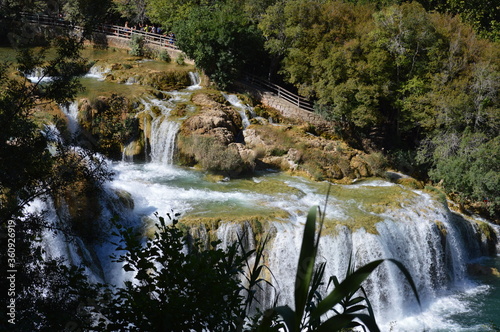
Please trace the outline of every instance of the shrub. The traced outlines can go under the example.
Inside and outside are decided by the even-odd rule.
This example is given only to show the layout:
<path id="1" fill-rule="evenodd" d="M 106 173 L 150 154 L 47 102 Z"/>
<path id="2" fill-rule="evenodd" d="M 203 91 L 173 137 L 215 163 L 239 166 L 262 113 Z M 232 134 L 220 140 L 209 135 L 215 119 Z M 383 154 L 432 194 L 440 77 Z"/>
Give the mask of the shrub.
<path id="1" fill-rule="evenodd" d="M 215 172 L 220 172 L 224 173 L 231 172 L 239 173 L 249 167 L 253 160 L 243 161 L 236 147 L 234 146 L 227 146 L 219 142 L 216 138 L 208 136 L 196 135 L 191 137 L 180 138 L 178 146 L 184 156 L 183 157 L 201 165 L 203 169 Z"/>
<path id="2" fill-rule="evenodd" d="M 181 53 L 176 59 L 176 63 L 179 65 L 183 66 L 187 63 L 185 63 L 185 58 L 183 54 Z"/>
<path id="3" fill-rule="evenodd" d="M 367 155 L 363 157 L 363 158 L 369 166 L 371 170 L 372 174 L 381 177 L 383 177 L 388 164 L 386 159 L 384 155 L 383 154 L 379 152 L 375 152 Z"/>
<path id="4" fill-rule="evenodd" d="M 165 50 L 163 50 L 158 53 L 157 58 L 162 61 L 169 63 L 171 62 L 171 58 L 169 52 Z"/>
<path id="5" fill-rule="evenodd" d="M 131 49 L 130 48 L 129 54 L 130 54 L 134 56 L 144 56 L 144 37 L 136 34 L 133 34 L 129 45 Z"/>

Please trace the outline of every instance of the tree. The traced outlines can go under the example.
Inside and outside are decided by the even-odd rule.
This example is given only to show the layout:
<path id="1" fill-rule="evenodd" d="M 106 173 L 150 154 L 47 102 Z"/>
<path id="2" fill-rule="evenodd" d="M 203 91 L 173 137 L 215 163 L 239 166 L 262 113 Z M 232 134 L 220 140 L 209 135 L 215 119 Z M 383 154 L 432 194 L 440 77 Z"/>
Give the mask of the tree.
<path id="1" fill-rule="evenodd" d="M 147 0 L 113 0 L 113 4 L 115 9 L 120 15 L 123 19 L 127 21 L 130 25 L 142 23 L 145 23 L 147 19 L 146 12 Z"/>
<path id="2" fill-rule="evenodd" d="M 178 215 L 168 215 L 169 221 L 160 216 L 156 231 L 152 239 L 147 239 L 144 244 L 134 231 L 117 226 L 123 239 L 117 250 L 126 250 L 125 254 L 116 258 L 116 262 L 123 262 L 124 270 L 134 273 L 134 281 L 128 281 L 112 295 L 112 300 L 101 313 L 105 316 L 102 322 L 110 330 L 125 330 L 131 324 L 142 331 L 190 331 L 194 330 L 225 331 L 236 330 L 242 326 L 246 314 L 244 297 L 239 293 L 242 289 L 239 279 L 245 260 L 245 255 L 238 254 L 237 243 L 230 246 L 227 251 L 215 248 L 221 241 L 211 242 L 211 248 L 203 249 L 198 241 L 186 248 L 183 232 L 177 226 Z"/>
<path id="3" fill-rule="evenodd" d="M 25 208 L 36 199 L 46 200 L 70 189 L 75 182 L 82 181 L 97 186 L 110 177 L 105 164 L 92 153 L 78 154 L 73 148 L 63 145 L 60 139 L 53 139 L 36 116 L 39 110 L 72 100 L 79 89 L 78 77 L 88 70 L 85 60 L 79 54 L 83 42 L 63 34 L 41 43 L 46 46 L 35 51 L 29 47 L 34 40 L 42 40 L 44 36 L 32 34 L 36 30 L 17 30 L 13 23 L 6 31 L 19 49 L 16 65 L 4 63 L 0 65 L 0 162 L 0 242 L 1 248 L 11 248 L 15 242 L 15 252 L 2 250 L 0 257 L 3 266 L 15 271 L 15 284 L 4 278 L 0 281 L 0 288 L 13 290 L 8 294 L 10 303 L 16 303 L 14 324 L 21 330 L 35 330 L 46 331 L 61 330 L 74 323 L 83 327 L 90 327 L 91 321 L 86 308 L 87 304 L 86 297 L 95 295 L 96 287 L 89 285 L 80 268 L 68 266 L 60 260 L 48 258 L 40 241 L 43 232 L 54 230 L 65 232 L 70 236 L 76 234 L 72 225 L 55 226 L 41 213 L 29 213 Z M 36 71 L 41 72 L 41 77 L 33 82 L 26 78 Z M 7 330 L 13 326 L 4 319 L 1 323 L 0 329 Z M 4 304 L 0 310 L 1 316 L 6 317 L 10 309 Z M 37 306 L 37 310 L 32 309 L 33 304 Z"/>
<path id="4" fill-rule="evenodd" d="M 435 182 L 442 181 L 445 191 L 455 197 L 463 204 L 471 201 L 480 202 L 482 208 L 488 212 L 491 217 L 498 218 L 500 207 L 500 168 L 500 155 L 499 150 L 500 139 L 498 135 L 491 139 L 483 133 L 472 133 L 469 128 L 463 134 L 451 133 L 441 133 L 436 135 L 430 140 L 425 142 L 419 152 L 420 161 L 430 163 L 429 175 Z"/>
<path id="5" fill-rule="evenodd" d="M 260 35 L 257 29 L 253 26 L 248 24 L 245 16 L 231 5 L 216 5 L 212 6 L 200 6 L 190 11 L 189 16 L 183 21 L 178 23 L 174 30 L 177 38 L 177 45 L 222 89 L 228 86 L 251 60 L 262 59 L 258 51 L 262 49 Z"/>
<path id="6" fill-rule="evenodd" d="M 224 1 L 212 0 L 148 0 L 147 5 L 147 13 L 152 21 L 163 25 L 168 30 L 170 30 L 180 22 L 188 19 L 191 11 L 199 7 L 209 6 Z"/>
<path id="7" fill-rule="evenodd" d="M 112 4 L 112 0 L 65 0 L 65 3 L 63 7 L 64 19 L 75 25 L 83 27 L 83 36 L 90 39 L 92 38 L 92 33 L 106 18 L 109 14 Z"/>

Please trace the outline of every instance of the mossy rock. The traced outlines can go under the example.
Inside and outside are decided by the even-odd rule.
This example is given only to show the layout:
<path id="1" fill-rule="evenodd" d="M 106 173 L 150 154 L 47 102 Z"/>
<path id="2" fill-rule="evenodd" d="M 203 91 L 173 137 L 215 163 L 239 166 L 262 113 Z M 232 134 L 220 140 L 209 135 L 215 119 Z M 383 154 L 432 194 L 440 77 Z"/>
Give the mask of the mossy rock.
<path id="1" fill-rule="evenodd" d="M 397 180 L 396 183 L 413 189 L 424 189 L 424 183 L 413 178 L 409 177 L 404 177 Z"/>
<path id="2" fill-rule="evenodd" d="M 122 205 L 128 209 L 133 210 L 135 205 L 131 193 L 125 190 L 115 189 L 117 190 L 114 190 L 116 195 L 117 195 L 119 201 Z"/>

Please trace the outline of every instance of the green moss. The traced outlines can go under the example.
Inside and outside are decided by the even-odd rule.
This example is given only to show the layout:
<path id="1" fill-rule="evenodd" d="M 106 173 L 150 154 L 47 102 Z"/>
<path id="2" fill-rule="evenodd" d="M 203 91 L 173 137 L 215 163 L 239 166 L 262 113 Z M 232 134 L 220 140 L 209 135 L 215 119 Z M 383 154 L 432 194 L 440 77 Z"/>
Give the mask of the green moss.
<path id="1" fill-rule="evenodd" d="M 326 233 L 330 232 L 336 234 L 337 230 L 337 225 L 343 225 L 354 231 L 363 227 L 368 232 L 377 235 L 376 224 L 384 220 L 383 215 L 388 212 L 398 210 L 405 204 L 411 204 L 412 200 L 417 198 L 417 194 L 409 190 L 402 191 L 400 187 L 396 186 L 365 186 L 333 185 L 330 190 L 330 202 L 339 202 L 340 206 L 338 211 L 338 215 L 332 216 L 334 213 L 327 213 L 325 224 Z"/>
<path id="2" fill-rule="evenodd" d="M 325 220 L 324 227 L 324 234 L 333 235 L 338 235 L 338 226 L 345 226 L 353 232 L 361 228 L 365 229 L 368 233 L 373 234 L 379 234 L 376 228 L 376 224 L 384 220 L 380 216 L 374 215 L 364 214 L 366 215 L 358 215 L 349 219 L 339 220 L 329 219 L 331 220 Z"/>
<path id="3" fill-rule="evenodd" d="M 494 231 L 493 229 L 488 223 L 480 221 L 476 221 L 477 224 L 479 228 L 479 231 L 484 235 L 488 242 L 495 240 L 496 236 Z"/>
<path id="4" fill-rule="evenodd" d="M 240 223 L 248 221 L 258 221 L 263 223 L 271 221 L 278 221 L 287 220 L 290 216 L 287 211 L 269 207 L 262 207 L 258 209 L 254 207 L 246 207 L 229 202 L 225 202 L 222 204 L 215 203 L 206 205 L 203 210 L 195 210 L 189 213 L 189 215 L 182 217 L 181 222 L 187 225 L 209 224 L 212 227 L 222 221 L 227 222 L 233 222 Z M 228 208 L 234 205 L 234 209 Z"/>
<path id="5" fill-rule="evenodd" d="M 404 177 L 406 178 L 401 178 L 396 181 L 397 184 L 403 185 L 410 188 L 417 189 L 422 189 L 424 188 L 424 184 L 422 182 L 410 177 Z"/>
<path id="6" fill-rule="evenodd" d="M 424 189 L 424 191 L 430 194 L 434 197 L 444 205 L 446 206 L 448 205 L 447 200 L 446 194 L 443 191 L 436 187 L 430 186 L 425 186 Z"/>

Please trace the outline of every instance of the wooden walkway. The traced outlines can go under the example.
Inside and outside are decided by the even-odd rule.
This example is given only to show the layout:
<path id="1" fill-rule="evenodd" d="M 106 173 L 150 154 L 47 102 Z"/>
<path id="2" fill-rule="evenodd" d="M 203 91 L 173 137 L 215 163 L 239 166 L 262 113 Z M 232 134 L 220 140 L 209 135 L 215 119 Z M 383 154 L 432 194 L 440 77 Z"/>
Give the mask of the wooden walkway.
<path id="1" fill-rule="evenodd" d="M 130 40 L 133 35 L 142 36 L 146 44 L 162 47 L 174 50 L 179 50 L 176 44 L 175 37 L 166 35 L 153 33 L 121 26 L 103 24 L 93 30 L 94 32 L 116 37 L 123 38 Z M 56 17 L 45 15 L 23 14 L 23 19 L 30 23 L 35 23 L 41 25 L 72 28 L 81 31 L 82 27 L 72 25 L 71 23 Z"/>
<path id="2" fill-rule="evenodd" d="M 93 31 L 107 35 L 106 36 L 122 38 L 129 41 L 135 35 L 142 36 L 145 43 L 152 46 L 164 48 L 177 51 L 181 51 L 176 45 L 176 39 L 171 36 L 153 33 L 121 26 L 102 24 Z M 304 111 L 314 113 L 313 103 L 305 98 L 291 92 L 278 85 L 266 80 L 250 74 L 246 74 L 243 83 L 261 91 L 274 94 L 277 98 L 285 101 Z M 56 17 L 45 15 L 23 14 L 23 19 L 27 22 L 48 26 L 65 27 L 69 29 L 74 29 L 78 30 L 83 28 L 73 25 L 69 22 Z"/>

